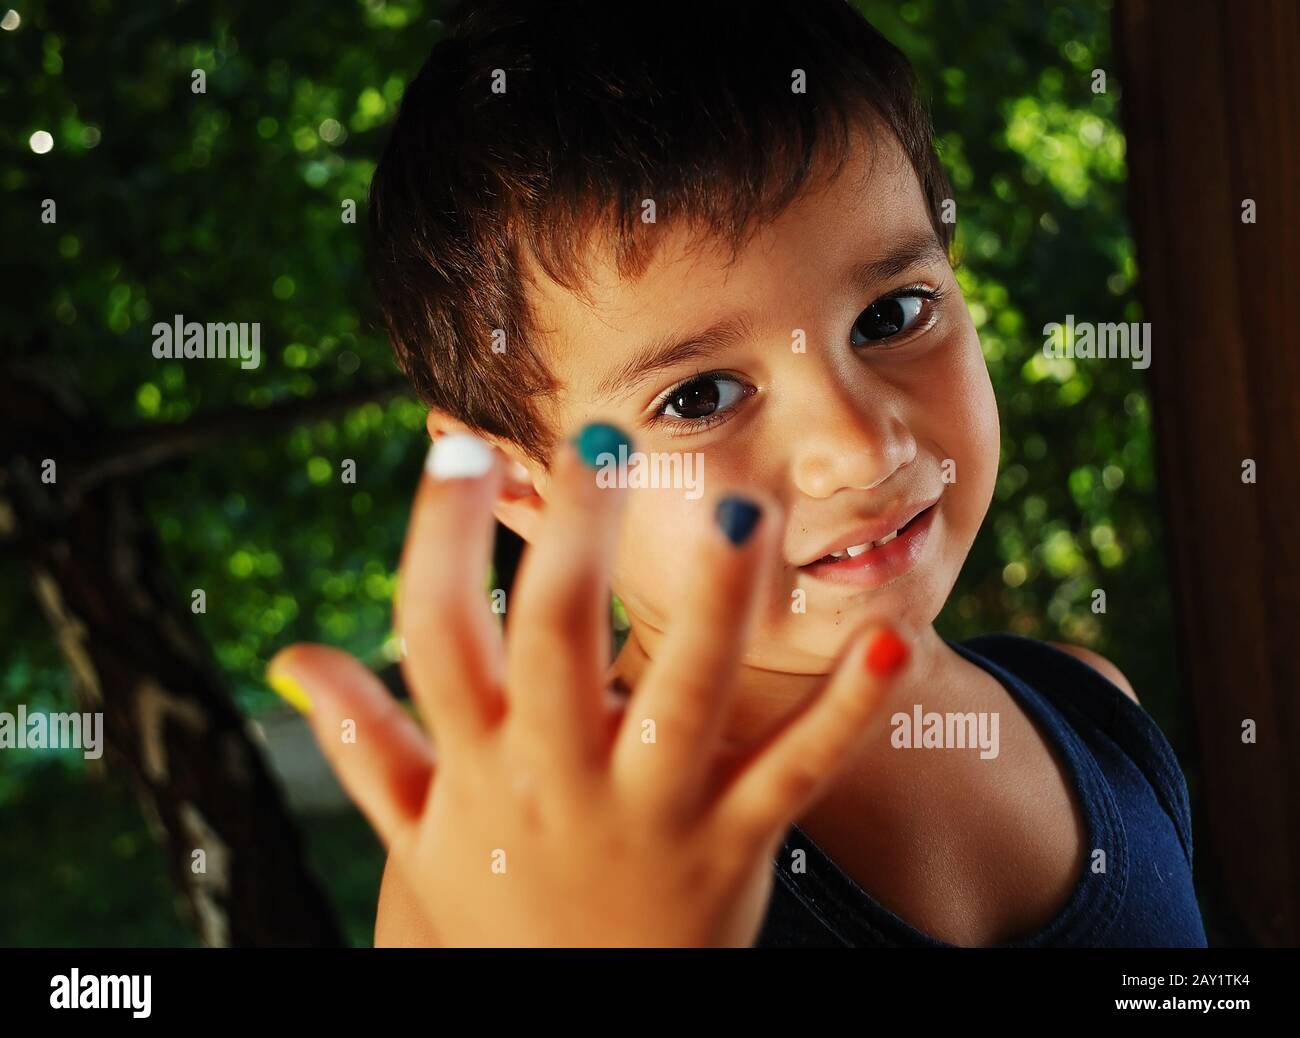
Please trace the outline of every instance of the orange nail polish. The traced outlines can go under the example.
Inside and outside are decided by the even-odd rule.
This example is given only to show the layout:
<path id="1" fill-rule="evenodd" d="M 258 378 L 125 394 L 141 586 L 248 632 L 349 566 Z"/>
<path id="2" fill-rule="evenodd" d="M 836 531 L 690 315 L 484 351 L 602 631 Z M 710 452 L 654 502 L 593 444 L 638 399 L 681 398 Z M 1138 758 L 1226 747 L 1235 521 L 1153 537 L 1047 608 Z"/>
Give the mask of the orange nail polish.
<path id="1" fill-rule="evenodd" d="M 910 651 L 906 642 L 890 629 L 886 628 L 877 635 L 868 648 L 865 661 L 867 669 L 877 677 L 885 677 L 900 669 L 907 661 Z"/>

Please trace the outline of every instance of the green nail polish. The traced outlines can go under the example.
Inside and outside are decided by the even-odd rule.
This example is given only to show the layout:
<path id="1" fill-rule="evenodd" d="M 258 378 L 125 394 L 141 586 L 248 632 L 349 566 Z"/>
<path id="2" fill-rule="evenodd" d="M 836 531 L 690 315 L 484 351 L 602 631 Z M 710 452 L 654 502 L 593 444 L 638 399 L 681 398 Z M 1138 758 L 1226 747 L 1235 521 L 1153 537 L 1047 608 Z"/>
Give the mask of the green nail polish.
<path id="1" fill-rule="evenodd" d="M 600 468 L 602 456 L 609 455 L 618 460 L 631 450 L 631 441 L 622 431 L 615 426 L 603 423 L 593 423 L 584 427 L 572 441 L 584 463 L 592 468 Z M 620 447 L 624 453 L 620 455 Z"/>

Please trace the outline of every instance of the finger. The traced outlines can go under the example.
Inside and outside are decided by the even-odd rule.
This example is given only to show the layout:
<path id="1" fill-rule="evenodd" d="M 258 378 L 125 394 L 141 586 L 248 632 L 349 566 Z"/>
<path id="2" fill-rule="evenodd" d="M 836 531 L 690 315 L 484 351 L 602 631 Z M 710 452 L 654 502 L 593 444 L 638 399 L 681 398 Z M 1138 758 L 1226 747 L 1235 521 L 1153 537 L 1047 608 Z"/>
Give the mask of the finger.
<path id="1" fill-rule="evenodd" d="M 386 847 L 417 821 L 422 812 L 434 773 L 434 760 L 428 739 L 372 672 L 350 655 L 326 646 L 298 644 L 278 652 L 268 667 L 268 683 L 287 701 L 306 714 L 319 747 L 350 797 L 370 822 Z"/>
<path id="2" fill-rule="evenodd" d="M 860 745 L 865 728 L 876 720 L 876 709 L 904 670 L 911 649 L 891 627 L 875 627 L 854 642 L 827 683 L 789 719 L 740 759 L 718 801 L 719 815 L 735 824 L 739 831 L 761 841 L 767 839 L 774 830 L 784 830 L 828 789 L 855 748 Z"/>
<path id="3" fill-rule="evenodd" d="M 624 492 L 610 476 L 612 460 L 631 447 L 625 435 L 611 425 L 588 425 L 573 444 L 561 444 L 552 462 L 553 481 L 536 539 L 524 555 L 513 597 L 511 631 L 506 648 L 508 679 L 513 697 L 509 705 L 512 737 L 533 763 L 553 775 L 572 774 L 597 765 L 607 749 L 604 701 L 604 675 L 611 657 L 608 574 L 614 552 Z"/>
<path id="4" fill-rule="evenodd" d="M 690 582 L 647 674 L 634 691 L 627 711 L 630 722 L 620 732 L 613 763 L 622 786 L 642 807 L 688 811 L 697 805 L 719 745 L 732 698 L 734 679 L 762 601 L 754 589 L 768 587 L 781 524 L 778 504 L 732 493 L 718 501 L 709 530 L 695 549 Z M 653 729 L 653 742 L 645 736 Z"/>
<path id="5" fill-rule="evenodd" d="M 395 605 L 396 627 L 405 649 L 403 665 L 412 694 L 436 741 L 445 750 L 483 735 L 499 711 L 498 692 L 502 675 L 501 632 L 487 605 L 485 587 L 490 568 L 494 531 L 491 510 L 503 476 L 498 453 L 480 439 L 462 432 L 437 437 L 430 449 L 414 503 L 400 565 L 399 592 Z"/>

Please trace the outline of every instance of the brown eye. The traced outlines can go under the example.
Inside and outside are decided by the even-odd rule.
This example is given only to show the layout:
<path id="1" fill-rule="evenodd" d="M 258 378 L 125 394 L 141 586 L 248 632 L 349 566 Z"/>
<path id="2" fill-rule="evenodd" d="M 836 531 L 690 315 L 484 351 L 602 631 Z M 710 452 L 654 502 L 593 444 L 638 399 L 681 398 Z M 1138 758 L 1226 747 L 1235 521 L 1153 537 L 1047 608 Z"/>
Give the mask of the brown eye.
<path id="1" fill-rule="evenodd" d="M 924 305 L 925 295 L 898 295 L 879 300 L 866 309 L 855 322 L 851 330 L 851 341 L 856 347 L 890 338 L 906 331 L 913 326 L 920 315 Z"/>
<path id="2" fill-rule="evenodd" d="M 685 421 L 697 421 L 709 418 L 729 408 L 744 395 L 745 389 L 737 380 L 722 375 L 711 375 L 695 378 L 677 387 L 668 394 L 659 413 L 667 417 Z"/>

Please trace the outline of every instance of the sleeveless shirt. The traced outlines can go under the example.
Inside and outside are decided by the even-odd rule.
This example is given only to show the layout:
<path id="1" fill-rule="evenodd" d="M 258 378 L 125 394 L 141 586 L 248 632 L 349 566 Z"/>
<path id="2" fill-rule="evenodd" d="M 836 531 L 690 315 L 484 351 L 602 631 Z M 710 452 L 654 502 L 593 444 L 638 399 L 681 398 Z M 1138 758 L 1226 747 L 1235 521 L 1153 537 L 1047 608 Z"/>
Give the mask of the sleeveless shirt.
<path id="1" fill-rule="evenodd" d="M 1043 643 L 1004 632 L 946 644 L 1002 683 L 1062 762 L 1084 814 L 1090 849 L 1075 889 L 1060 913 L 1037 931 L 1003 947 L 1205 947 L 1206 937 L 1192 882 L 1192 839 L 1187 784 L 1171 746 L 1147 712 L 1085 662 Z M 877 902 L 796 825 L 790 829 L 774 863 L 773 893 L 756 947 L 954 947 L 919 930 Z M 792 870 L 795 850 L 805 851 L 804 869 Z"/>

